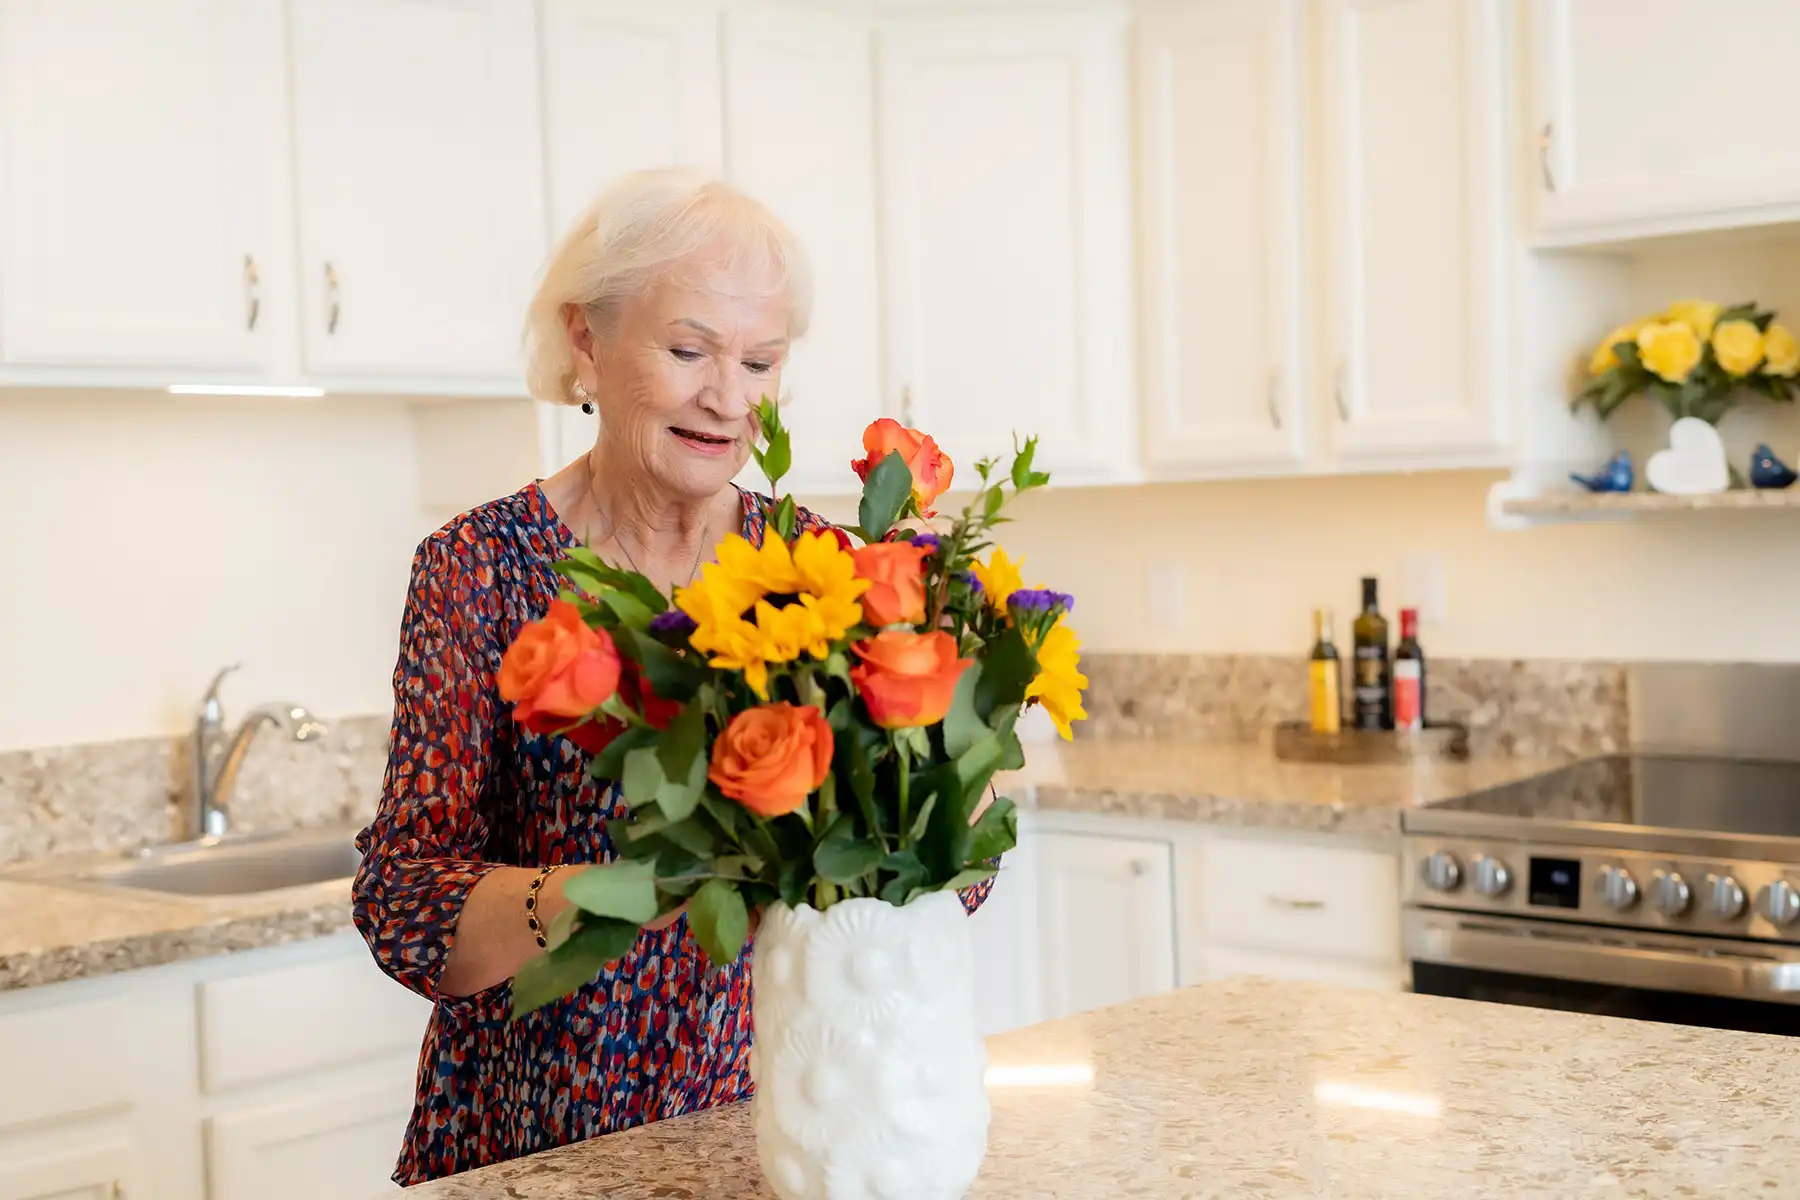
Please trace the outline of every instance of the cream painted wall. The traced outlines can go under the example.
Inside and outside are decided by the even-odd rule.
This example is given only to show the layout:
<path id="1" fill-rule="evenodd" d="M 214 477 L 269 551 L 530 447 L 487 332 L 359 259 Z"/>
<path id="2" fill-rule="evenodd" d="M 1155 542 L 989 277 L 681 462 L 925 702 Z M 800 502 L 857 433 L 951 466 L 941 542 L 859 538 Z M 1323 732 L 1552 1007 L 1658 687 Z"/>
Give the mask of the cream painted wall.
<path id="1" fill-rule="evenodd" d="M 388 705 L 398 623 L 412 550 L 434 522 L 419 512 L 409 416 L 400 401 L 334 398 L 321 401 L 191 400 L 150 393 L 44 391 L 0 393 L 0 749 L 184 732 L 212 671 L 230 660 L 244 663 L 224 694 L 233 713 L 265 700 L 289 698 L 327 714 L 384 711 Z"/>

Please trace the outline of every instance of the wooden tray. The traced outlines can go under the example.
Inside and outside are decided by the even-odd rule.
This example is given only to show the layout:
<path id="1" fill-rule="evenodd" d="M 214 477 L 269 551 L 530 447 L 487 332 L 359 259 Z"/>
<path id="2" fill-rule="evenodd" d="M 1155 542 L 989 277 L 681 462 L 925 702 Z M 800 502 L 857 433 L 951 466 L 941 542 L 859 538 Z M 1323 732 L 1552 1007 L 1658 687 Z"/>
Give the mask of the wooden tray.
<path id="1" fill-rule="evenodd" d="M 1464 760 L 1468 759 L 1468 730 L 1464 725 L 1452 723 L 1432 725 L 1418 731 L 1366 731 L 1347 728 L 1336 734 L 1315 734 L 1307 722 L 1282 722 L 1275 727 L 1273 741 L 1276 758 L 1286 761 L 1348 765 L 1383 765 Z"/>

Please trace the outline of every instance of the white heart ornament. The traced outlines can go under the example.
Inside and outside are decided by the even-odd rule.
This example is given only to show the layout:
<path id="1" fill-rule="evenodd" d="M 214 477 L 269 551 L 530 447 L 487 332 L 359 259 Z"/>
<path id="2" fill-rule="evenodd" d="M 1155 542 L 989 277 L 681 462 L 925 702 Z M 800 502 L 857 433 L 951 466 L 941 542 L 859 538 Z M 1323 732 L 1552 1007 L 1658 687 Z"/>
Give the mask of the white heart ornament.
<path id="1" fill-rule="evenodd" d="M 1717 430 L 1710 424 L 1697 418 L 1689 417 L 1676 420 L 1670 428 L 1670 448 L 1653 453 L 1646 464 L 1646 479 L 1653 490 L 1666 494 L 1687 495 L 1709 494 L 1727 490 L 1729 480 L 1724 447 Z"/>

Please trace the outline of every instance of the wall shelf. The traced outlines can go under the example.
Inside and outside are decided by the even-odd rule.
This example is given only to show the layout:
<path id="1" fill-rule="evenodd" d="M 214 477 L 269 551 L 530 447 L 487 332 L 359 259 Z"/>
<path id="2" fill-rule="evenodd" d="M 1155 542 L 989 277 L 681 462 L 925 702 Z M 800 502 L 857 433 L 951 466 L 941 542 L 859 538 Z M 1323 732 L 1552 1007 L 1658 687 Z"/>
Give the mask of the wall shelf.
<path id="1" fill-rule="evenodd" d="M 1587 520 L 1623 519 L 1642 514 L 1689 512 L 1763 510 L 1800 510 L 1800 487 L 1778 490 L 1738 489 L 1703 495 L 1675 495 L 1644 491 L 1625 493 L 1596 493 L 1562 491 L 1525 495 L 1499 484 L 1490 499 L 1490 512 L 1503 527 L 1522 528 L 1530 525 Z"/>

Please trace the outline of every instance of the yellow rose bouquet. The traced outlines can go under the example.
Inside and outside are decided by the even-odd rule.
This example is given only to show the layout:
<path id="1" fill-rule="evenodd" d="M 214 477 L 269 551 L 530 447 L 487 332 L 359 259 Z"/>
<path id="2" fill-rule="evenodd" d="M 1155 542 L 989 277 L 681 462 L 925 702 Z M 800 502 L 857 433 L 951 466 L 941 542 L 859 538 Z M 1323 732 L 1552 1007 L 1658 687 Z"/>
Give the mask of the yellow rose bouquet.
<path id="1" fill-rule="evenodd" d="M 1590 356 L 1590 381 L 1572 401 L 1572 410 L 1590 403 L 1603 420 L 1634 395 L 1646 394 L 1664 404 L 1675 418 L 1695 417 L 1715 425 L 1746 390 L 1782 402 L 1794 400 L 1800 368 L 1800 345 L 1791 331 L 1775 322 L 1775 313 L 1749 302 L 1726 306 L 1703 300 L 1683 300 L 1659 314 L 1622 325 L 1608 334 Z"/>

